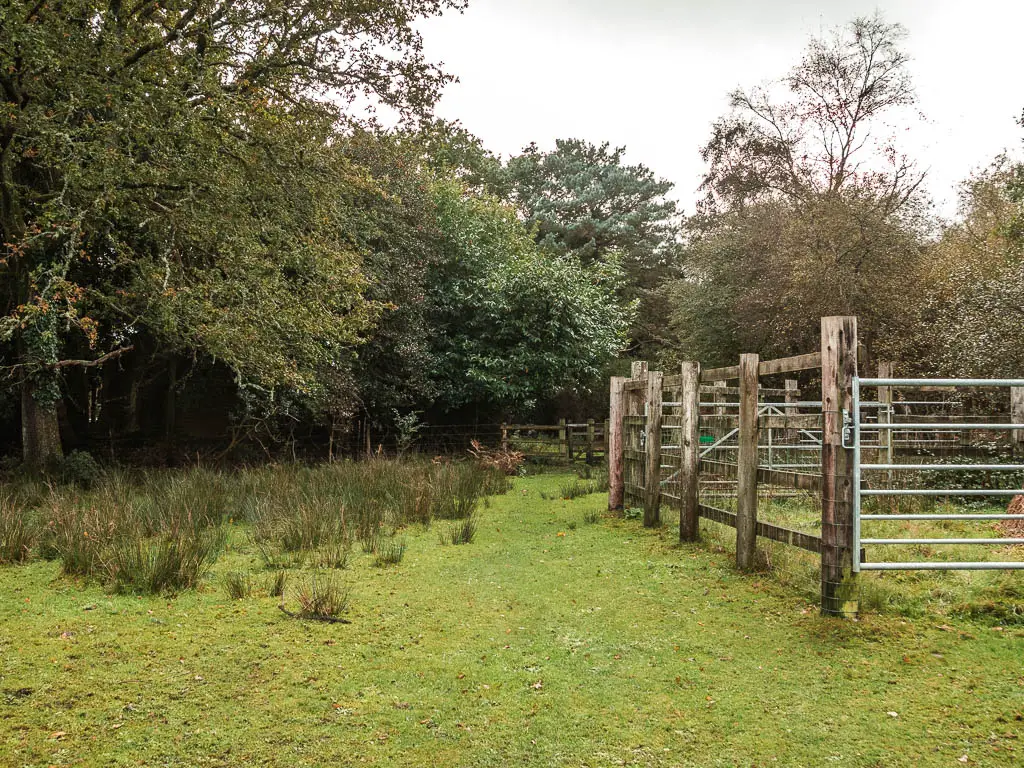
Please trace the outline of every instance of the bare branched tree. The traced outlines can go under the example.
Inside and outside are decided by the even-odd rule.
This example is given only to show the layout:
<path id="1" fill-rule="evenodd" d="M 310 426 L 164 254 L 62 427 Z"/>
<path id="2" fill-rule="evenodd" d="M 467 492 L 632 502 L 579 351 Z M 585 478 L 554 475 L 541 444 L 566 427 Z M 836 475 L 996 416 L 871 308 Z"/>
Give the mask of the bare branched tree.
<path id="1" fill-rule="evenodd" d="M 823 195 L 836 195 L 855 191 L 859 197 L 871 197 L 885 215 L 902 209 L 919 189 L 925 176 L 896 146 L 886 121 L 889 114 L 912 108 L 917 99 L 907 69 L 908 57 L 900 47 L 906 30 L 877 16 L 857 19 L 830 34 L 812 39 L 801 61 L 781 80 L 748 90 L 739 89 L 730 95 L 731 112 L 715 123 L 712 136 L 701 152 L 709 167 L 703 183 L 708 205 L 715 210 L 739 208 L 754 202 L 782 198 L 794 203 Z"/>

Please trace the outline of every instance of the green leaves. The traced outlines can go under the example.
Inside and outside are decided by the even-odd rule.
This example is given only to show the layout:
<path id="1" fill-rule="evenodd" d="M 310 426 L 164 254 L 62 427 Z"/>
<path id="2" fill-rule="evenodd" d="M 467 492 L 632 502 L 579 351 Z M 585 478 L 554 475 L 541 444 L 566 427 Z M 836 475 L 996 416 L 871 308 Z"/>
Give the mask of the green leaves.
<path id="1" fill-rule="evenodd" d="M 615 263 L 585 268 L 576 258 L 553 256 L 538 249 L 513 212 L 492 199 L 467 197 L 460 185 L 450 182 L 437 185 L 438 216 L 444 239 L 444 257 L 432 272 L 429 316 L 436 331 L 434 345 L 436 360 L 434 372 L 449 408 L 472 403 L 488 403 L 509 409 L 531 405 L 536 399 L 589 380 L 622 348 L 632 307 L 621 308 L 615 295 L 623 275 Z"/>

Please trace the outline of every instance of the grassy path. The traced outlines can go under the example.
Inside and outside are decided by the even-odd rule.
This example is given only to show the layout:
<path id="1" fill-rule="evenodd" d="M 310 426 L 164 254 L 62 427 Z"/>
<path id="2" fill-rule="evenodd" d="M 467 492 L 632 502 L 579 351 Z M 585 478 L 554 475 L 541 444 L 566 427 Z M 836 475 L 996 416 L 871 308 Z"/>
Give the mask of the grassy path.
<path id="1" fill-rule="evenodd" d="M 318 625 L 287 619 L 269 596 L 229 601 L 217 581 L 225 571 L 260 567 L 240 529 L 203 590 L 171 599 L 117 597 L 61 579 L 53 562 L 0 569 L 0 766 L 326 766 L 349 765 L 428 766 L 898 766 L 1021 765 L 1024 751 L 1024 630 L 934 619 L 912 620 L 875 616 L 856 623 L 823 620 L 806 603 L 770 580 L 737 575 L 726 557 L 699 546 L 673 547 L 671 532 L 644 532 L 637 522 L 606 519 L 588 525 L 583 516 L 605 504 L 599 494 L 567 502 L 541 500 L 558 482 L 552 477 L 525 479 L 486 509 L 476 543 L 442 548 L 434 531 L 409 531 L 406 559 L 395 569 L 372 568 L 369 556 L 359 555 L 346 575 L 352 586 L 351 625 Z"/>

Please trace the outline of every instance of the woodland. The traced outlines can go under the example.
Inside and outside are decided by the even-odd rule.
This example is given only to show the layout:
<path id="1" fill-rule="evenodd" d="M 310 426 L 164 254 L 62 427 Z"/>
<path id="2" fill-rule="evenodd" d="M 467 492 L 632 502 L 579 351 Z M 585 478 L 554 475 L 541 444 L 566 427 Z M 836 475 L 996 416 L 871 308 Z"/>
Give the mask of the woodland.
<path id="1" fill-rule="evenodd" d="M 963 182 L 958 216 L 938 217 L 924 189 L 925 172 L 892 138 L 917 105 L 901 28 L 876 15 L 815 36 L 775 80 L 736 90 L 700 148 L 706 167 L 697 210 L 684 211 L 656 170 L 627 161 L 627 148 L 568 138 L 500 158 L 459 123 L 437 119 L 432 108 L 453 76 L 426 59 L 417 25 L 422 18 L 462 9 L 462 0 L 304 0 L 8 1 L 0 7 L 0 433 L 7 464 L 45 469 L 76 453 L 128 464 L 176 464 L 196 459 L 244 462 L 354 454 L 370 444 L 393 448 L 423 429 L 518 419 L 605 418 L 608 376 L 628 370 L 632 358 L 668 366 L 684 360 L 727 365 L 742 351 L 780 357 L 812 347 L 821 315 L 856 314 L 870 354 L 912 374 L 1017 375 L 1024 367 L 1021 347 L 1024 171 L 1008 157 L 977 158 L 983 170 Z"/>

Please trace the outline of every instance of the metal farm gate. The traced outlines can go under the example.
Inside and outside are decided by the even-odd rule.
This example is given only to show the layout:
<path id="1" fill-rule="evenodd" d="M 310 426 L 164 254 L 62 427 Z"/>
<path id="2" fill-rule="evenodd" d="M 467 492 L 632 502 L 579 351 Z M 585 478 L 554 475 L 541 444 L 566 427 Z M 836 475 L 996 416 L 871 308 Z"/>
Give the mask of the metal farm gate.
<path id="1" fill-rule="evenodd" d="M 889 451 L 887 460 L 876 463 L 864 463 L 862 453 L 864 449 L 893 445 L 892 436 L 899 433 L 909 435 L 919 442 L 931 440 L 948 442 L 949 434 L 955 434 L 958 445 L 964 433 L 974 430 L 1001 431 L 1010 430 L 1016 443 L 1024 433 L 1020 393 L 1024 393 L 1024 379 L 911 379 L 854 377 L 852 383 L 852 414 L 844 414 L 847 420 L 845 446 L 853 448 L 853 473 L 852 480 L 854 499 L 853 572 L 872 570 L 1024 570 L 1024 562 L 966 561 L 867 562 L 863 548 L 878 545 L 953 545 L 1004 546 L 1024 543 L 1023 538 L 909 538 L 876 538 L 863 536 L 862 526 L 882 521 L 963 521 L 1024 520 L 1024 514 L 955 512 L 951 513 L 864 513 L 862 508 L 865 498 L 913 496 L 934 497 L 1003 497 L 1021 495 L 1020 484 L 1014 489 L 968 488 L 917 488 L 895 487 L 891 476 L 898 471 L 967 473 L 978 471 L 1024 473 L 1024 464 L 1001 463 L 993 464 L 895 463 Z M 874 422 L 866 422 L 862 415 L 862 390 L 866 388 L 890 389 L 895 387 L 912 389 L 957 387 L 970 388 L 1011 388 L 1011 423 L 935 421 L 931 423 L 901 419 L 890 411 Z M 876 438 L 866 443 L 865 436 Z"/>

